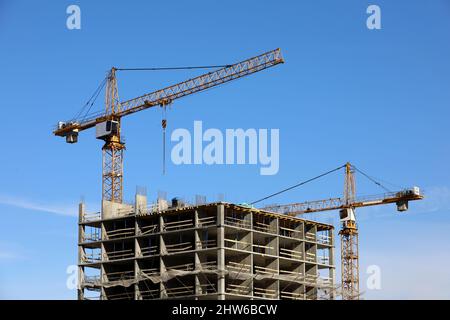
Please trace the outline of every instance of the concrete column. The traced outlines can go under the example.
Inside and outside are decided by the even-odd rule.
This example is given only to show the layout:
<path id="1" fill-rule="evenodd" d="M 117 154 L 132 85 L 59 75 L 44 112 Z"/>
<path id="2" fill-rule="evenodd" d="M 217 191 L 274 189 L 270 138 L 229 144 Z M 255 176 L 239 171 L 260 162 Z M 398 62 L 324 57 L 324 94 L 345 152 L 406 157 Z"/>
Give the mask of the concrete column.
<path id="1" fill-rule="evenodd" d="M 201 283 L 199 277 L 199 275 L 195 275 L 195 284 L 194 284 L 195 286 L 194 291 L 196 296 L 195 300 L 198 300 L 198 298 L 201 294 L 202 292 L 201 287 Z"/>
<path id="2" fill-rule="evenodd" d="M 136 283 L 134 285 L 134 300 L 142 300 L 141 296 L 140 298 L 139 282 L 137 280 Z M 139 275 L 139 269 L 137 260 L 135 258 L 134 263 L 134 267 L 135 271 L 134 278 L 136 281 Z"/>
<path id="3" fill-rule="evenodd" d="M 197 250 L 201 249 L 201 238 L 199 233 L 202 232 L 202 229 L 199 229 L 198 215 L 198 211 L 196 210 L 195 209 L 194 216 L 194 228 L 195 226 L 194 235 L 194 246 L 195 250 Z"/>
<path id="4" fill-rule="evenodd" d="M 78 280 L 77 295 L 77 299 L 80 300 L 84 300 L 84 289 L 82 285 L 82 279 L 84 279 L 84 267 L 78 266 Z"/>
<path id="5" fill-rule="evenodd" d="M 217 284 L 218 300 L 225 300 L 225 250 L 224 235 L 225 237 L 224 225 L 225 209 L 223 204 L 219 204 L 217 208 L 217 242 L 218 250 L 217 254 L 218 282 Z"/>
<path id="6" fill-rule="evenodd" d="M 197 228 L 199 227 L 199 215 L 198 210 L 195 210 L 194 213 L 194 227 Z"/>
<path id="7" fill-rule="evenodd" d="M 276 232 L 275 245 L 275 254 L 277 257 L 275 261 L 276 261 L 276 268 L 278 275 L 279 273 L 280 268 L 279 255 L 279 229 L 279 220 L 280 219 L 276 218 L 273 223 L 274 223 Z M 280 299 L 281 291 L 280 285 L 280 281 L 278 279 L 276 282 L 276 299 Z"/>
<path id="8" fill-rule="evenodd" d="M 145 195 L 136 193 L 135 198 L 135 214 L 138 215 L 143 214 L 146 212 L 147 208 L 147 196 Z"/>
<path id="9" fill-rule="evenodd" d="M 77 292 L 78 300 L 83 300 L 84 298 L 84 290 L 82 286 L 84 279 L 84 267 L 81 266 L 82 262 L 83 249 L 81 245 L 79 245 L 78 246 L 78 285 Z M 84 237 L 84 233 L 85 227 L 81 224 L 83 220 L 83 218 L 85 211 L 85 204 L 80 202 L 79 207 L 79 217 L 78 238 L 78 243 L 80 244 L 82 241 Z"/>
<path id="10" fill-rule="evenodd" d="M 162 214 L 161 213 L 159 217 L 159 221 L 160 237 L 159 235 L 160 243 L 159 247 L 160 251 L 160 277 L 161 277 L 166 273 L 166 269 L 163 261 L 163 257 L 165 254 L 166 250 L 164 241 L 163 236 L 164 222 Z M 167 298 L 167 295 L 164 284 L 161 280 L 160 285 L 160 298 Z"/>
<path id="11" fill-rule="evenodd" d="M 134 278 L 136 281 L 140 275 L 140 271 L 137 259 L 140 253 L 140 248 L 137 237 L 138 233 L 138 223 L 137 218 L 136 216 L 134 220 L 135 226 L 135 236 L 134 240 L 135 244 L 135 249 L 134 270 Z M 136 300 L 140 299 L 139 287 L 139 283 L 137 280 L 134 285 L 134 300 Z"/>
<path id="12" fill-rule="evenodd" d="M 336 295 L 335 290 L 336 273 L 335 264 L 335 260 L 334 253 L 335 255 L 334 242 L 334 234 L 332 229 L 329 234 L 331 238 L 331 242 L 329 242 L 333 245 L 329 248 L 329 262 L 330 266 L 329 273 L 329 277 L 332 279 L 331 282 L 332 289 L 330 295 L 330 300 L 334 300 Z"/>
<path id="13" fill-rule="evenodd" d="M 198 212 L 196 209 L 194 212 L 194 228 L 195 226 L 194 235 L 194 242 L 195 250 L 196 250 L 194 254 L 194 267 L 196 271 L 200 270 L 200 266 L 201 262 L 198 254 L 198 250 L 201 249 L 200 237 L 199 232 L 201 232 L 201 229 L 198 229 L 199 225 L 198 216 Z M 194 291 L 195 289 L 196 300 L 198 300 L 198 297 L 201 293 L 201 283 L 199 278 L 199 274 L 195 275 L 195 286 Z"/>
<path id="14" fill-rule="evenodd" d="M 255 244 L 254 240 L 253 223 L 253 219 L 254 213 L 250 211 L 249 217 L 250 217 L 249 221 L 250 227 L 250 241 L 251 245 L 250 252 L 250 269 L 251 279 L 249 284 L 250 288 L 249 296 L 250 294 L 251 296 L 251 300 L 255 299 L 254 298 L 254 282 L 253 278 L 254 272 L 254 260 L 253 245 Z"/>

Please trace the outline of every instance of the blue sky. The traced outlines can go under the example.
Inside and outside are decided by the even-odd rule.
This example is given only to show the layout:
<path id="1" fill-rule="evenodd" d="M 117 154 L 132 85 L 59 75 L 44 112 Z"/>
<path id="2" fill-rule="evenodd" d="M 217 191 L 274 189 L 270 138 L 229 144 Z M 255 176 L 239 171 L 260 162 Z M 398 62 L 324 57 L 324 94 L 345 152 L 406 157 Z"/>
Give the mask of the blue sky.
<path id="1" fill-rule="evenodd" d="M 66 288 L 66 267 L 76 263 L 76 205 L 83 196 L 90 212 L 98 209 L 101 196 L 101 142 L 95 139 L 93 130 L 81 133 L 78 145 L 70 145 L 52 135 L 52 127 L 60 120 L 71 118 L 83 105 L 111 67 L 138 67 L 228 64 L 280 47 L 286 60 L 285 64 L 207 92 L 191 96 L 175 102 L 168 114 L 168 133 L 177 128 L 192 129 L 194 120 L 202 120 L 205 128 L 280 128 L 280 169 L 277 175 L 261 176 L 257 165 L 218 166 L 178 166 L 168 163 L 166 176 L 161 173 L 161 114 L 159 110 L 149 110 L 124 119 L 122 128 L 127 142 L 125 161 L 125 199 L 132 200 L 136 185 L 147 186 L 149 198 L 155 199 L 159 189 L 190 200 L 197 194 L 206 195 L 211 202 L 222 192 L 230 202 L 249 202 L 350 161 L 372 175 L 400 186 L 420 185 L 428 196 L 422 203 L 411 203 L 411 212 L 399 215 L 392 206 L 358 210 L 362 283 L 365 298 L 450 298 L 450 272 L 444 268 L 449 261 L 450 191 L 449 111 L 450 91 L 450 4 L 444 0 L 422 1 L 281 1 L 276 3 L 267 1 L 126 1 L 45 1 L 33 2 L 0 0 L 0 78 L 2 118 L 0 129 L 2 144 L 0 195 L 1 232 L 0 237 L 0 299 L 74 299 L 77 293 Z M 145 73 L 122 73 L 118 75 L 120 98 L 124 100 L 191 77 L 199 72 L 177 71 Z M 343 174 L 336 174 L 270 200 L 279 203 L 319 199 L 342 195 Z M 380 265 L 382 273 L 382 290 L 365 290 L 366 266 Z M 382 14 L 382 30 L 368 30 L 366 9 L 369 4 L 379 4 Z M 66 9 L 72 3 L 81 7 L 82 30 L 67 30 Z M 372 194 L 383 191 L 358 176 L 358 194 Z M 101 109 L 103 97 L 99 97 L 96 108 Z"/>

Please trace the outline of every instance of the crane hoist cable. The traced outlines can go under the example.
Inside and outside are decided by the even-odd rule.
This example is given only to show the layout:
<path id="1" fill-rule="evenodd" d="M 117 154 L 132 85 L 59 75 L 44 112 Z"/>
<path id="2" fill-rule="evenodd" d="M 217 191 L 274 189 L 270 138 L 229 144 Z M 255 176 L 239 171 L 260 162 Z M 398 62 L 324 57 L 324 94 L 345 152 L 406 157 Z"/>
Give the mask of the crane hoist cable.
<path id="1" fill-rule="evenodd" d="M 373 178 L 356 167 L 357 166 L 352 165 L 353 169 L 361 174 L 378 186 L 385 190 L 387 192 L 392 192 L 392 191 Z"/>
<path id="2" fill-rule="evenodd" d="M 108 76 L 106 76 L 101 82 L 94 92 L 85 104 L 73 119 L 75 120 L 79 119 L 83 120 L 88 114 L 96 101 L 99 95 L 102 91 L 106 84 Z M 86 108 L 86 107 L 88 107 L 87 111 Z"/>
<path id="3" fill-rule="evenodd" d="M 162 107 L 162 119 L 161 123 L 162 127 L 162 144 L 163 148 L 162 153 L 162 166 L 163 175 L 165 175 L 166 159 L 166 135 L 167 119 L 167 115 L 166 104 L 164 104 L 160 107 Z"/>
<path id="4" fill-rule="evenodd" d="M 161 71 L 180 70 L 184 70 L 201 69 L 205 69 L 224 68 L 232 66 L 230 65 L 212 65 L 208 66 L 191 66 L 171 67 L 158 67 L 138 68 L 116 68 L 116 70 L 121 71 Z"/>
<path id="5" fill-rule="evenodd" d="M 120 71 L 167 71 L 182 70 L 205 69 L 212 69 L 229 67 L 232 65 L 211 65 L 207 66 L 191 66 L 169 67 L 150 67 L 128 68 L 115 68 L 115 70 Z M 75 120 L 82 121 L 88 116 L 90 111 L 92 107 L 96 101 L 99 95 L 105 87 L 109 74 L 101 81 L 101 82 L 94 92 L 85 104 L 80 110 L 73 118 Z M 87 106 L 89 108 L 86 110 Z"/>
<path id="6" fill-rule="evenodd" d="M 204 69 L 213 69 L 229 67 L 232 65 L 211 65 L 209 66 L 193 66 L 171 67 L 150 67 L 146 68 L 142 67 L 136 68 L 114 68 L 118 71 L 164 71 L 181 70 Z M 165 175 L 166 167 L 166 138 L 167 116 L 167 109 L 166 111 L 167 104 L 162 104 L 162 119 L 161 123 L 162 127 L 162 169 L 163 175 Z"/>
<path id="7" fill-rule="evenodd" d="M 314 177 L 287 188 L 284 189 L 275 193 L 269 195 L 265 197 L 255 201 L 254 201 L 249 204 L 253 205 L 260 202 L 273 197 L 280 194 L 288 191 L 320 178 L 339 170 L 345 167 L 345 165 L 343 165 Z"/>
<path id="8" fill-rule="evenodd" d="M 228 64 L 223 68 L 217 68 L 219 65 L 209 66 L 216 68 L 208 70 L 202 74 L 168 86 L 138 96 L 127 100 L 117 102 L 118 98 L 117 68 L 111 68 L 108 77 L 105 89 L 105 108 L 97 112 L 90 111 L 83 121 L 59 121 L 53 131 L 54 135 L 65 139 L 66 143 L 72 144 L 77 143 L 80 132 L 94 128 L 96 132 L 95 138 L 105 141 L 102 147 L 102 200 L 119 204 L 123 203 L 124 172 L 123 168 L 125 143 L 121 136 L 121 125 L 123 117 L 153 108 L 155 109 L 164 102 L 170 102 L 223 85 L 282 64 L 286 61 L 282 57 L 280 47 L 258 55 L 232 64 Z M 133 68 L 140 70 L 146 69 L 155 70 L 156 68 Z M 183 69 L 191 69 L 195 67 L 183 67 Z M 169 69 L 181 69 L 181 67 Z M 160 70 L 169 68 L 158 68 Z M 206 64 L 200 67 L 205 68 Z"/>
<path id="9" fill-rule="evenodd" d="M 170 67 L 150 67 L 146 68 L 142 67 L 138 68 L 114 68 L 115 70 L 120 71 L 165 71 L 182 70 L 205 69 L 213 69 L 230 67 L 232 65 L 211 65 L 207 66 L 192 66 Z M 73 119 L 76 120 L 84 120 L 88 116 L 90 111 L 92 107 L 96 101 L 99 95 L 106 85 L 109 73 L 102 81 L 86 103 L 77 114 Z M 163 131 L 162 144 L 163 142 L 163 168 L 162 166 L 163 175 L 165 174 L 166 160 L 166 133 L 167 121 L 166 104 L 161 105 L 162 109 L 162 115 L 163 117 L 161 122 Z M 89 108 L 86 110 L 87 106 Z"/>
<path id="10" fill-rule="evenodd" d="M 269 195 L 258 200 L 252 202 L 249 204 L 253 205 L 262 201 L 266 200 L 275 196 L 293 189 L 320 178 L 339 170 L 345 167 L 347 165 L 343 165 L 331 170 L 307 180 L 301 182 L 297 184 L 277 192 Z M 353 165 L 352 166 L 353 169 L 361 174 L 378 186 L 382 188 L 387 192 L 392 192 L 391 190 L 386 187 L 378 181 Z"/>

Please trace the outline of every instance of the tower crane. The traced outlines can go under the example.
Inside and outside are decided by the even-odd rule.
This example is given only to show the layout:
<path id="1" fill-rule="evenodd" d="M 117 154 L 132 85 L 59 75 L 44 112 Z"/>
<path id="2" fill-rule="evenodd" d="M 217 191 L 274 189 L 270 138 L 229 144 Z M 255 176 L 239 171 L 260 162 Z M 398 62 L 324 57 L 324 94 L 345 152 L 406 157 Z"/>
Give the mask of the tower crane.
<path id="1" fill-rule="evenodd" d="M 102 200 L 117 203 L 123 203 L 123 152 L 126 147 L 121 135 L 121 118 L 153 107 L 160 106 L 164 108 L 175 100 L 249 75 L 277 65 L 284 62 L 279 48 L 231 65 L 227 65 L 221 68 L 185 81 L 120 103 L 119 99 L 116 76 L 116 71 L 121 70 L 113 67 L 106 78 L 105 103 L 105 111 L 89 114 L 81 118 L 63 122 L 59 122 L 57 127 L 53 132 L 55 136 L 65 137 L 67 143 L 77 143 L 79 132 L 96 127 L 96 138 L 103 140 L 104 144 L 102 148 L 103 152 L 102 187 Z M 165 119 L 162 123 L 165 129 Z"/>
<path id="2" fill-rule="evenodd" d="M 364 197 L 356 197 L 355 174 L 356 167 L 347 162 L 345 165 L 339 168 L 345 168 L 345 173 L 344 192 L 343 197 L 289 204 L 268 206 L 262 208 L 262 210 L 294 216 L 309 213 L 335 210 L 339 210 L 341 228 L 339 233 L 341 240 L 341 270 L 342 292 L 342 299 L 347 300 L 355 300 L 359 299 L 359 263 L 358 240 L 358 230 L 356 222 L 355 209 L 357 208 L 395 203 L 399 212 L 407 211 L 408 207 L 409 201 L 421 200 L 425 197 L 421 194 L 419 187 L 415 187 L 395 192 L 388 192 L 381 195 L 368 196 Z"/>

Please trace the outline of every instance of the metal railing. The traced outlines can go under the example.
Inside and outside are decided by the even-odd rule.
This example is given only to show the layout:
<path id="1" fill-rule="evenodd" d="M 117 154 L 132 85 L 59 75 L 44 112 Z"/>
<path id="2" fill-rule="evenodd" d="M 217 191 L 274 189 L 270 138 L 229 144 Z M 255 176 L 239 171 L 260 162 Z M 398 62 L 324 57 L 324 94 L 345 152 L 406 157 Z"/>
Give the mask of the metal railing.
<path id="1" fill-rule="evenodd" d="M 199 249 L 204 249 L 217 247 L 217 240 L 213 239 L 209 239 L 211 240 L 201 240 L 196 242 L 196 248 Z"/>
<path id="2" fill-rule="evenodd" d="M 226 264 L 226 268 L 228 271 L 242 273 L 252 273 L 252 268 L 250 264 L 239 263 L 237 262 L 230 261 Z"/>
<path id="3" fill-rule="evenodd" d="M 102 257 L 100 252 L 96 253 L 94 252 L 92 253 L 85 253 L 82 255 L 81 262 L 84 263 L 93 263 L 100 262 L 102 261 Z"/>
<path id="4" fill-rule="evenodd" d="M 214 216 L 206 216 L 208 217 L 199 218 L 198 221 L 198 226 L 200 227 L 204 227 L 214 225 L 216 224 L 216 217 Z"/>
<path id="5" fill-rule="evenodd" d="M 142 257 L 152 256 L 160 254 L 159 253 L 159 246 L 148 246 L 150 247 L 145 247 L 141 248 L 139 256 Z"/>
<path id="6" fill-rule="evenodd" d="M 81 242 L 86 243 L 100 241 L 101 239 L 101 234 L 100 230 L 89 233 L 85 233 L 81 240 Z"/>
<path id="7" fill-rule="evenodd" d="M 116 229 L 112 230 L 106 230 L 105 235 L 106 240 L 117 239 L 129 237 L 131 237 L 135 235 L 135 228 L 133 227 L 129 227 L 131 228 Z"/>
<path id="8" fill-rule="evenodd" d="M 90 276 L 84 276 L 84 280 L 83 282 L 87 284 L 98 285 L 101 283 L 101 279 L 100 275 L 92 275 Z"/>
<path id="9" fill-rule="evenodd" d="M 159 232 L 159 225 L 158 225 L 154 224 L 156 225 L 143 226 L 139 229 L 138 230 L 138 235 L 141 235 L 154 234 Z"/>
<path id="10" fill-rule="evenodd" d="M 272 299 L 276 299 L 277 297 L 277 290 L 273 289 L 263 288 L 258 287 L 254 287 L 253 291 L 253 295 L 257 297 Z"/>
<path id="11" fill-rule="evenodd" d="M 174 253 L 186 251 L 193 250 L 193 243 L 191 242 L 183 242 L 185 243 L 167 244 L 165 246 L 168 253 Z"/>
<path id="12" fill-rule="evenodd" d="M 134 257 L 134 250 L 132 249 L 127 249 L 123 250 L 106 252 L 103 255 L 103 261 L 111 261 L 125 259 Z"/>
<path id="13" fill-rule="evenodd" d="M 240 227 L 238 228 L 252 229 L 252 225 L 251 224 L 248 220 L 242 219 L 237 218 L 229 216 L 226 216 L 224 220 L 224 224 L 226 225 Z"/>
<path id="14" fill-rule="evenodd" d="M 303 253 L 300 251 L 293 250 L 285 248 L 280 248 L 279 251 L 279 256 L 282 257 L 298 260 L 302 260 L 303 258 Z"/>
<path id="15" fill-rule="evenodd" d="M 96 212 L 94 213 L 86 213 L 82 214 L 82 222 L 91 222 L 101 220 L 101 212 Z"/>

